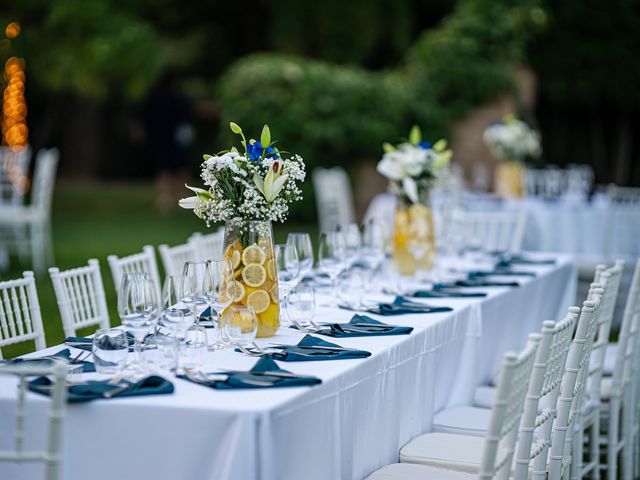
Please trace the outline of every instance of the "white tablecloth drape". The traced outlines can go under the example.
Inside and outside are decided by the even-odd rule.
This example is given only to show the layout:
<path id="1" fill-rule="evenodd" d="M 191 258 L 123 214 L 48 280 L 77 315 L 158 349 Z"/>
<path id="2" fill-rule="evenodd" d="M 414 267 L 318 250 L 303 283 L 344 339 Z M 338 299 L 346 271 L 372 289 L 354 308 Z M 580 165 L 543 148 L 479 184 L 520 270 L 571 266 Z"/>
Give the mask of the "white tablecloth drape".
<path id="1" fill-rule="evenodd" d="M 69 406 L 65 422 L 64 480 L 124 480 L 146 478 L 157 480 L 222 480 L 227 479 L 294 480 L 361 479 L 382 465 L 397 461 L 398 449 L 416 435 L 429 431 L 433 414 L 444 407 L 470 402 L 476 385 L 490 378 L 497 370 L 504 351 L 523 347 L 528 332 L 539 330 L 542 320 L 559 318 L 575 300 L 576 269 L 564 256 L 555 266 L 525 267 L 540 273 L 536 278 L 524 278 L 520 288 L 490 288 L 491 294 L 483 299 L 428 299 L 429 304 L 451 306 L 455 310 L 446 313 L 379 317 L 382 321 L 415 327 L 412 335 L 338 339 L 337 344 L 365 349 L 373 354 L 367 359 L 295 363 L 279 362 L 280 366 L 293 372 L 317 375 L 324 383 L 312 388 L 217 391 L 174 378 L 175 393 L 171 395 L 102 400 Z M 10 446 L 15 404 L 15 378 L 0 375 L 0 450 Z M 27 407 L 29 418 L 26 446 L 43 446 L 43 427 L 48 399 L 29 393 Z M 229 350 L 208 354 L 206 370 L 250 368 L 256 360 Z M 38 466 L 0 463 L 0 479 L 23 480 L 37 478 Z M 348 321 L 353 312 L 322 307 L 316 319 L 323 321 Z M 285 327 L 267 342 L 296 343 L 303 334 Z M 60 346 L 47 349 L 54 353 Z"/>

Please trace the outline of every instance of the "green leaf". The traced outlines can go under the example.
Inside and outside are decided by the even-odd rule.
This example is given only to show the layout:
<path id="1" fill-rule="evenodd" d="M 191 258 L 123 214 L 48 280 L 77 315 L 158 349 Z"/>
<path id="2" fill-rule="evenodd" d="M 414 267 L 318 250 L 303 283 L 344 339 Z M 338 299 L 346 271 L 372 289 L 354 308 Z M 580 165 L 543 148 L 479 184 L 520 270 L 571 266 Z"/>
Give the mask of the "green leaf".
<path id="1" fill-rule="evenodd" d="M 417 145 L 421 140 L 421 133 L 420 128 L 416 125 L 414 125 L 411 129 L 409 136 L 409 142 L 414 145 Z"/>
<path id="2" fill-rule="evenodd" d="M 242 129 L 236 123 L 232 122 L 230 122 L 230 128 L 233 133 L 238 134 L 242 134 Z"/>
<path id="3" fill-rule="evenodd" d="M 440 139 L 433 145 L 432 149 L 436 152 L 440 152 L 445 150 L 447 145 L 447 141 L 444 139 Z"/>
<path id="4" fill-rule="evenodd" d="M 395 151 L 396 149 L 393 145 L 387 142 L 384 142 L 382 146 L 384 152 L 386 153 L 390 153 Z"/>
<path id="5" fill-rule="evenodd" d="M 262 130 L 260 141 L 264 149 L 266 149 L 269 145 L 271 141 L 271 136 L 269 127 L 265 124 Z"/>
<path id="6" fill-rule="evenodd" d="M 205 161 L 213 157 L 211 156 L 213 155 L 206 154 L 205 155 L 204 153 L 203 158 Z"/>

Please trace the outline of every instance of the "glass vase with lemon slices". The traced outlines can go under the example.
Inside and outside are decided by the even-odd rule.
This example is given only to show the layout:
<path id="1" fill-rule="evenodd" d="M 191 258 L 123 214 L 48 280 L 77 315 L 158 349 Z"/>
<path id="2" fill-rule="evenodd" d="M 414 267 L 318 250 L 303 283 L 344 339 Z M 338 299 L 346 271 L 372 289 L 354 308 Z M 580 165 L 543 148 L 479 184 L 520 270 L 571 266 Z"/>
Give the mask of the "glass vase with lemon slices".
<path id="1" fill-rule="evenodd" d="M 396 270 L 402 275 L 413 276 L 418 271 L 429 271 L 433 269 L 436 245 L 432 211 L 429 200 L 429 192 L 426 191 L 421 202 L 409 203 L 399 196 L 396 207 L 392 251 L 392 257 Z"/>
<path id="2" fill-rule="evenodd" d="M 250 221 L 243 225 L 226 223 L 223 247 L 223 258 L 229 260 L 235 280 L 231 289 L 233 299 L 231 305 L 249 307 L 254 309 L 258 324 L 257 337 L 268 337 L 274 335 L 279 326 L 278 280 L 274 256 L 272 229 L 271 222 L 267 221 Z"/>

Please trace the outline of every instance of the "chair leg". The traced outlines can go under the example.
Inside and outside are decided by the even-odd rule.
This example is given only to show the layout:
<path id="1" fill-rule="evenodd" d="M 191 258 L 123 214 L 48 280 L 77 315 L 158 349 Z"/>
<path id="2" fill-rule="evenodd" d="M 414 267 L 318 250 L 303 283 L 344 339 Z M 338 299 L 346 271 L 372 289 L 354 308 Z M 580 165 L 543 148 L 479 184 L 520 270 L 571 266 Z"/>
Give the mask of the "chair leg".
<path id="1" fill-rule="evenodd" d="M 582 460 L 583 451 L 584 433 L 583 427 L 581 424 L 574 436 L 572 447 L 572 460 L 570 470 L 570 476 L 571 480 L 581 480 L 581 472 L 583 463 Z"/>
<path id="2" fill-rule="evenodd" d="M 624 444 L 622 452 L 622 478 L 625 480 L 631 480 L 633 477 L 633 462 L 634 440 L 634 418 L 632 410 L 629 406 L 632 405 L 632 395 L 628 394 L 626 397 L 622 412 L 623 414 L 623 425 L 622 425 Z"/>

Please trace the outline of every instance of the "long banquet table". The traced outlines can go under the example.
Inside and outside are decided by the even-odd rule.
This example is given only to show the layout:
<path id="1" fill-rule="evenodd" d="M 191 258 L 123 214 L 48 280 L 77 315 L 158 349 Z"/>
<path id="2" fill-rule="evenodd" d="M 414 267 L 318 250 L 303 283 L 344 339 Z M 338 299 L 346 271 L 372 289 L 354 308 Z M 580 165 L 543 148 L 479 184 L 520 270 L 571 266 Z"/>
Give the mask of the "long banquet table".
<path id="1" fill-rule="evenodd" d="M 556 265 L 519 267 L 539 273 L 535 278 L 519 277 L 522 286 L 481 288 L 490 294 L 484 298 L 452 298 L 424 300 L 430 304 L 454 307 L 452 312 L 384 317 L 373 316 L 387 323 L 414 326 L 412 335 L 328 339 L 345 347 L 357 347 L 373 353 L 366 359 L 293 363 L 277 362 L 283 368 L 300 374 L 311 374 L 323 379 L 319 386 L 275 389 L 220 391 L 174 378 L 175 394 L 102 400 L 68 406 L 64 430 L 64 480 L 124 480 L 146 478 L 157 480 L 222 480 L 227 479 L 294 480 L 361 479 L 382 465 L 397 461 L 399 448 L 416 435 L 429 431 L 434 413 L 447 406 L 470 403 L 475 386 L 489 379 L 497 370 L 504 351 L 523 347 L 528 332 L 539 330 L 542 320 L 558 319 L 575 300 L 577 273 L 568 256 L 558 256 Z M 15 378 L 0 375 L 0 450 L 10 446 L 15 410 Z M 49 399 L 29 392 L 27 400 L 28 424 L 26 446 L 44 446 L 43 428 Z M 206 355 L 206 371 L 250 368 L 257 361 L 228 349 Z M 0 479 L 23 480 L 37 478 L 40 466 L 0 463 Z M 315 318 L 320 321 L 348 321 L 354 312 L 322 307 Z M 296 343 L 304 334 L 288 328 L 281 328 L 277 336 L 260 342 Z M 61 350 L 59 346 L 47 349 L 48 354 Z"/>

